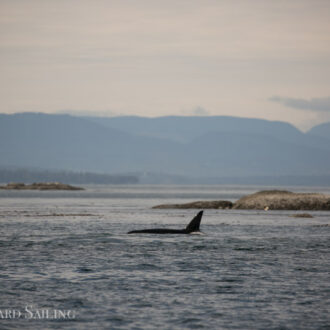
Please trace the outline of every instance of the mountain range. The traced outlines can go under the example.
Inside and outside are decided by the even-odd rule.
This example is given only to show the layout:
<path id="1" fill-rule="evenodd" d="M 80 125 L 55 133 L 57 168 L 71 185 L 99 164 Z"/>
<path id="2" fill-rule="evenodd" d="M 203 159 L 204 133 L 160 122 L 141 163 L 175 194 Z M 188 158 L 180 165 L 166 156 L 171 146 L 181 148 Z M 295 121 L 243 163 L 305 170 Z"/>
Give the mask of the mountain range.
<path id="1" fill-rule="evenodd" d="M 304 133 L 293 126 L 284 122 L 222 116 L 208 117 L 178 117 L 174 116 L 153 118 L 137 117 L 86 117 L 61 114 L 55 115 L 39 113 L 21 113 L 12 115 L 0 114 L 0 168 L 30 168 L 54 170 L 81 171 L 112 174 L 138 173 L 142 177 L 149 173 L 177 178 L 218 178 L 279 177 L 324 177 L 328 180 L 330 176 L 330 123 L 321 124 Z"/>

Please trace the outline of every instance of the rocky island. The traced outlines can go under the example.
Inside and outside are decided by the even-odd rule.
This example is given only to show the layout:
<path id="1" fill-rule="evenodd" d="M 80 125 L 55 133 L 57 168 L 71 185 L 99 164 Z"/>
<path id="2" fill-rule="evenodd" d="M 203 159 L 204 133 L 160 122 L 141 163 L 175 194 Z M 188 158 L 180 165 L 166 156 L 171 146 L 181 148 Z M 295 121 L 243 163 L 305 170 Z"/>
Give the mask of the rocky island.
<path id="1" fill-rule="evenodd" d="M 44 183 L 34 183 L 30 184 L 18 183 L 9 183 L 5 186 L 0 186 L 0 189 L 9 190 L 84 190 L 84 188 L 72 186 L 71 185 L 55 182 L 49 182 Z"/>
<path id="2" fill-rule="evenodd" d="M 330 195 L 326 195 L 317 193 L 294 193 L 289 191 L 273 190 L 267 191 L 261 191 L 244 197 L 235 202 L 233 208 L 236 209 L 246 209 L 269 210 L 330 210 Z"/>
<path id="3" fill-rule="evenodd" d="M 270 190 L 268 191 L 262 191 L 243 197 L 234 203 L 227 201 L 200 201 L 183 204 L 166 204 L 154 206 L 153 208 L 164 209 L 189 209 L 193 208 L 202 209 L 243 209 L 266 210 L 330 210 L 330 195 L 326 195 L 317 193 L 295 193 L 287 191 L 275 190 Z"/>

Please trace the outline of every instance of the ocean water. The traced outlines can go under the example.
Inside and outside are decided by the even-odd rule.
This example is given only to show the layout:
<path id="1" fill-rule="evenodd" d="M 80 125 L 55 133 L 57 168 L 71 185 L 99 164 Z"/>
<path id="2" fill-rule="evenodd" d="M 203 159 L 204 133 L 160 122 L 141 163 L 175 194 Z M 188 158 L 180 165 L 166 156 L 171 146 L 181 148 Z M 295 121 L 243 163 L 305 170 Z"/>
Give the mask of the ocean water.
<path id="1" fill-rule="evenodd" d="M 293 218 L 289 215 L 302 212 L 281 211 L 205 210 L 201 225 L 204 235 L 126 235 L 129 230 L 157 227 L 184 228 L 199 210 L 168 210 L 152 209 L 152 206 L 164 203 L 182 203 L 191 201 L 225 199 L 234 201 L 242 196 L 266 188 L 251 186 L 86 186 L 87 190 L 67 192 L 0 191 L 0 329 L 269 329 L 330 329 L 330 212 L 309 212 L 314 218 Z M 293 191 L 313 191 L 330 193 L 326 188 L 289 188 Z"/>

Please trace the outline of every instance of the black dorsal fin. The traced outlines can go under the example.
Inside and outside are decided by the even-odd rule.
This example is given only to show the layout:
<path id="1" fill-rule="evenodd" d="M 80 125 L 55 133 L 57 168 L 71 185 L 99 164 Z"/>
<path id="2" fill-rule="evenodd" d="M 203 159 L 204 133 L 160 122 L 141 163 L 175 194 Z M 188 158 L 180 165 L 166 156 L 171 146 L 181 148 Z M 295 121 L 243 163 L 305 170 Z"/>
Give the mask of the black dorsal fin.
<path id="1" fill-rule="evenodd" d="M 187 226 L 185 230 L 189 233 L 191 232 L 198 231 L 199 231 L 200 223 L 202 218 L 203 212 L 204 211 L 200 211 L 191 221 Z"/>

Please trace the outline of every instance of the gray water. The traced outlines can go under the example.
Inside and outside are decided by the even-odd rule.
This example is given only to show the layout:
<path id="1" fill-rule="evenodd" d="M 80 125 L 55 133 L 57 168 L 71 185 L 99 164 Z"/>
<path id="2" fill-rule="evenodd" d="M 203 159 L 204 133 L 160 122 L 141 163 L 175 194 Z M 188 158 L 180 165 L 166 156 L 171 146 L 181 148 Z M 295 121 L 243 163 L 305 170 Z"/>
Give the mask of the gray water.
<path id="1" fill-rule="evenodd" d="M 205 210 L 200 228 L 206 235 L 126 235 L 129 230 L 157 227 L 184 228 L 199 210 L 158 210 L 150 207 L 163 203 L 181 203 L 198 200 L 228 199 L 233 201 L 242 196 L 265 188 L 232 186 L 88 186 L 86 191 L 64 192 L 0 191 L 0 329 L 241 329 L 330 329 L 330 275 L 330 212 L 310 212 L 314 218 L 292 218 L 293 211 Z M 329 192 L 316 186 L 313 191 Z M 290 190 L 305 191 L 301 186 Z"/>

